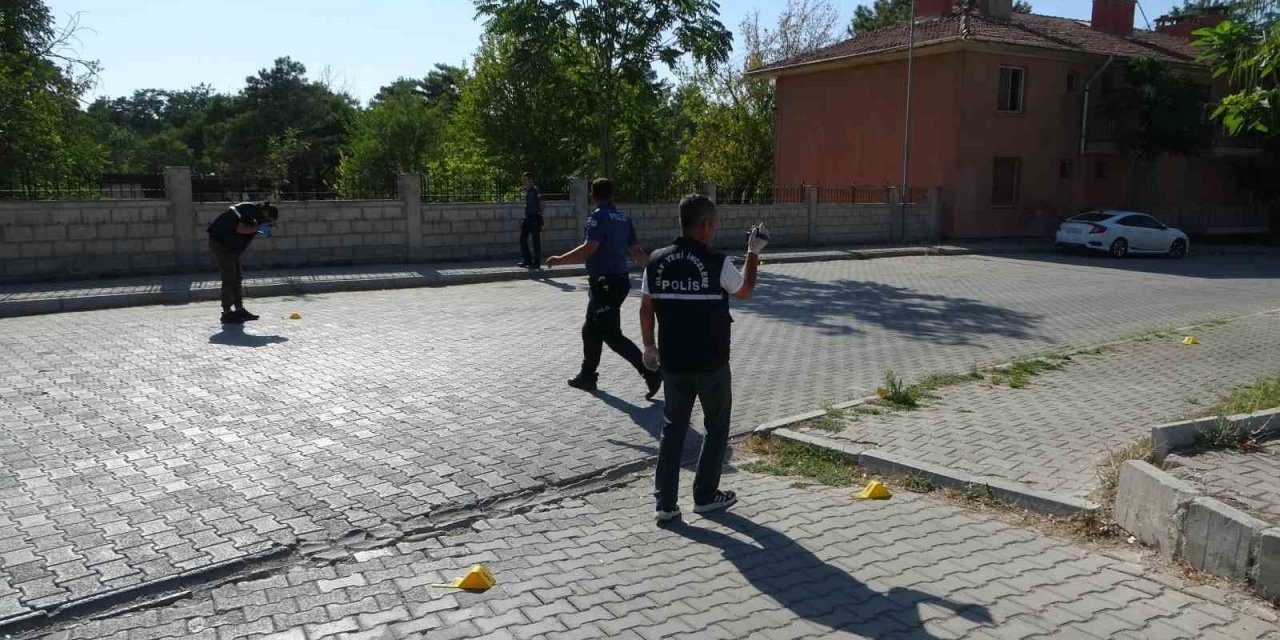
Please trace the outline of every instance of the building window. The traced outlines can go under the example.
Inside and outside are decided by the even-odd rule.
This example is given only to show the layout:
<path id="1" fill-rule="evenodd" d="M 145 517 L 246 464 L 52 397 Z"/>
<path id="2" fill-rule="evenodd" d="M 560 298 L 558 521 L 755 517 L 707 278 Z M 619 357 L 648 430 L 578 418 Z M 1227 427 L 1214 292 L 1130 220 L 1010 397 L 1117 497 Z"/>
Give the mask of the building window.
<path id="1" fill-rule="evenodd" d="M 1068 159 L 1060 161 L 1059 170 L 1059 175 L 1060 179 L 1066 181 L 1071 180 L 1073 176 L 1074 164 L 1072 160 Z"/>
<path id="2" fill-rule="evenodd" d="M 1076 72 L 1070 72 L 1067 74 L 1066 85 L 1066 90 L 1070 92 L 1071 91 L 1075 91 L 1076 85 Z"/>
<path id="3" fill-rule="evenodd" d="M 992 204 L 999 206 L 1015 205 L 1019 202 L 1020 180 L 1020 167 L 1021 163 L 1019 158 L 994 158 L 993 168 Z"/>
<path id="4" fill-rule="evenodd" d="M 1019 67 L 1001 67 L 999 79 L 998 111 L 1002 112 L 1021 113 L 1023 109 L 1024 86 L 1025 70 Z"/>

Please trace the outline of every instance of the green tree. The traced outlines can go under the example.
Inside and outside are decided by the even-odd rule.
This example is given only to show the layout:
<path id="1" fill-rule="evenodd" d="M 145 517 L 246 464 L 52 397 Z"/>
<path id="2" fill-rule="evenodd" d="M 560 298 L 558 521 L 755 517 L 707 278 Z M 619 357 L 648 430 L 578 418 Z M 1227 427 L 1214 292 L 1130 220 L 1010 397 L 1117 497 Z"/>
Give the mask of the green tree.
<path id="1" fill-rule="evenodd" d="M 290 161 L 287 170 L 288 181 L 297 185 L 335 182 L 344 138 L 356 111 L 355 101 L 348 95 L 334 92 L 325 84 L 307 79 L 305 66 L 286 57 L 277 59 L 272 67 L 246 79 L 246 85 L 234 101 L 227 105 L 234 114 L 229 119 L 217 153 L 226 160 L 226 172 L 237 175 L 268 176 L 274 171 L 269 156 L 271 138 L 284 136 L 289 129 L 295 129 L 297 139 L 306 145 Z"/>
<path id="2" fill-rule="evenodd" d="M 357 197 L 363 193 L 388 193 L 393 191 L 397 174 L 403 172 L 426 173 L 439 150 L 442 125 L 441 108 L 431 106 L 409 86 L 385 94 L 370 107 L 356 115 L 343 151 L 338 173 L 339 192 L 348 197 Z"/>
<path id="3" fill-rule="evenodd" d="M 96 179 L 106 160 L 106 149 L 94 141 L 92 125 L 79 108 L 79 98 L 90 87 L 97 72 L 96 63 L 78 59 L 67 53 L 66 44 L 79 27 L 76 19 L 64 30 L 58 31 L 47 7 L 39 0 L 9 0 L 0 12 L 0 184 L 33 189 L 68 183 L 86 184 Z"/>
<path id="4" fill-rule="evenodd" d="M 487 17 L 487 31 L 493 35 L 510 37 L 519 43 L 545 42 L 555 47 L 564 59 L 577 61 L 575 91 L 594 122 L 601 169 L 606 176 L 613 176 L 615 168 L 615 138 L 620 109 L 615 100 L 624 86 L 645 83 L 652 75 L 655 61 L 673 66 L 686 54 L 709 66 L 725 62 L 730 51 L 732 36 L 718 20 L 718 4 L 713 0 L 475 0 L 479 13 Z"/>
<path id="5" fill-rule="evenodd" d="M 431 178 L 438 180 L 456 180 L 467 177 L 484 181 L 516 184 L 520 171 L 531 170 L 541 177 L 564 177 L 582 171 L 586 159 L 590 125 L 580 100 L 576 61 L 564 57 L 563 52 L 545 41 L 524 41 L 508 36 L 488 34 L 483 37 L 474 61 L 474 71 L 464 88 L 456 111 L 451 118 L 445 143 L 447 160 L 432 167 Z"/>
<path id="6" fill-rule="evenodd" d="M 773 113 L 775 105 L 775 89 L 772 81 L 746 77 L 746 71 L 829 45 L 833 42 L 837 15 L 828 0 L 789 0 L 774 29 L 763 28 L 756 13 L 744 20 L 739 31 L 746 50 L 738 64 L 711 71 L 698 68 L 687 80 L 686 87 L 702 89 L 698 97 L 690 97 L 683 102 L 693 122 L 692 133 L 685 142 L 678 173 L 680 182 L 714 181 L 729 201 L 749 201 L 772 183 L 773 155 Z"/>
<path id="7" fill-rule="evenodd" d="M 1168 153 L 1186 155 L 1193 155 L 1203 150 L 1211 138 L 1211 131 L 1204 119 L 1204 106 L 1208 98 L 1208 87 L 1198 81 L 1174 74 L 1167 65 L 1148 59 L 1132 59 L 1125 62 L 1122 68 L 1123 80 L 1108 95 L 1103 111 L 1112 117 L 1128 123 L 1118 142 L 1128 152 L 1146 158 Z"/>
<path id="8" fill-rule="evenodd" d="M 1274 3 L 1247 0 L 1248 4 L 1233 10 L 1237 17 L 1210 28 L 1196 30 L 1197 39 L 1193 44 L 1203 50 L 1198 58 L 1212 66 L 1215 78 L 1228 78 L 1233 91 L 1222 98 L 1213 114 L 1232 134 L 1253 133 L 1275 136 L 1280 133 L 1280 25 Z"/>
<path id="9" fill-rule="evenodd" d="M 848 29 L 848 34 L 853 37 L 888 26 L 908 23 L 912 14 L 912 0 L 875 0 L 872 6 L 860 5 L 855 8 L 855 12 Z M 1031 13 L 1032 9 L 1031 5 L 1023 0 L 1014 0 L 1013 11 L 1019 13 Z M 958 0 L 957 6 L 967 6 L 973 0 Z"/>
<path id="10" fill-rule="evenodd" d="M 443 113 L 452 113 L 456 108 L 461 98 L 463 88 L 470 77 L 469 71 L 464 67 L 437 63 L 427 75 L 421 79 L 407 78 L 400 78 L 388 85 L 382 87 L 372 100 L 370 104 L 376 104 L 403 91 L 409 91 L 431 106 L 440 108 Z"/>

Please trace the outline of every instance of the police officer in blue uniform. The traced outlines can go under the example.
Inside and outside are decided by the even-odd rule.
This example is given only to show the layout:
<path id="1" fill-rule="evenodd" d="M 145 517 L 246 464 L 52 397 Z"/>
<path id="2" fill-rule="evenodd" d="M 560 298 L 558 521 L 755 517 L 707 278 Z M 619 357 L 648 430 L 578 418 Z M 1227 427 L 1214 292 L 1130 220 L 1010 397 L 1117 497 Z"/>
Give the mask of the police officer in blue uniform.
<path id="1" fill-rule="evenodd" d="M 585 262 L 589 279 L 589 303 L 582 333 L 584 357 L 579 373 L 568 381 L 569 386 L 587 391 L 594 391 L 597 387 L 599 366 L 603 345 L 607 345 L 631 364 L 644 379 L 648 390 L 646 397 L 651 399 L 661 387 L 662 376 L 645 368 L 641 351 L 621 330 L 620 308 L 626 299 L 631 287 L 627 264 L 628 255 L 643 268 L 648 262 L 648 254 L 639 246 L 632 220 L 614 205 L 614 186 L 611 180 L 600 178 L 590 184 L 590 198 L 595 207 L 586 222 L 583 243 L 568 253 L 548 258 L 547 267 Z"/>
<path id="2" fill-rule="evenodd" d="M 706 195 L 690 195 L 680 201 L 681 236 L 670 245 L 652 252 L 643 277 L 640 317 L 646 367 L 661 370 L 665 389 L 664 425 L 655 482 L 656 516 L 659 523 L 678 519 L 682 515 L 677 503 L 681 458 L 695 400 L 702 401 L 705 433 L 693 487 L 694 512 L 704 513 L 726 509 L 737 501 L 736 493 L 718 488 L 728 442 L 732 401 L 730 361 L 730 329 L 729 296 L 748 300 L 756 284 L 759 254 L 769 240 L 763 225 L 756 225 L 748 235 L 748 253 L 743 273 L 737 270 L 727 256 L 708 247 L 717 229 L 716 206 Z"/>

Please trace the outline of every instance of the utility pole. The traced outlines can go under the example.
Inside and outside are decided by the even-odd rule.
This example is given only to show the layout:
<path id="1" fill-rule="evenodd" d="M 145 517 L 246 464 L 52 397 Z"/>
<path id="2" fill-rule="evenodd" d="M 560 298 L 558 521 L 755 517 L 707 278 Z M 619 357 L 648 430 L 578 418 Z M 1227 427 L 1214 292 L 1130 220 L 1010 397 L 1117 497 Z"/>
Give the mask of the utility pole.
<path id="1" fill-rule="evenodd" d="M 911 96 L 913 80 L 914 42 L 915 8 L 915 0 L 912 0 L 909 33 L 908 60 L 903 149 L 902 186 L 899 196 L 900 206 L 898 232 L 900 234 L 899 241 L 905 241 L 906 231 L 906 217 L 909 198 L 908 184 L 909 180 L 909 152 L 911 132 Z"/>

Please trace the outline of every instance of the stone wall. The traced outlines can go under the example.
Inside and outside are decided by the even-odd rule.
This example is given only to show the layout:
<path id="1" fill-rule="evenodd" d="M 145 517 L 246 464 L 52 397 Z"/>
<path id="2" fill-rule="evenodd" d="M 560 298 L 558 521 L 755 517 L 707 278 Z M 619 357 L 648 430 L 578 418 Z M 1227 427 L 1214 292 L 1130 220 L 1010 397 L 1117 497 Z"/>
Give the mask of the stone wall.
<path id="1" fill-rule="evenodd" d="M 399 200 L 376 200 L 372 201 L 315 201 L 278 203 L 280 217 L 269 238 L 258 237 L 244 255 L 244 262 L 249 266 L 286 267 L 403 261 L 407 259 L 407 234 L 404 208 Z M 197 255 L 208 254 L 206 226 L 229 207 L 229 203 L 202 203 L 195 205 L 195 220 L 190 251 Z"/>
<path id="2" fill-rule="evenodd" d="M 205 228 L 231 203 L 192 203 L 189 171 L 185 167 L 166 171 L 167 199 L 88 202 L 0 202 L 0 283 L 213 270 Z M 249 267 L 299 267 L 343 264 L 519 259 L 518 238 L 523 211 L 521 203 L 481 204 L 422 204 L 417 176 L 405 175 L 400 179 L 398 200 L 279 202 L 280 218 L 269 238 L 257 238 L 244 260 Z M 749 226 L 762 221 L 772 230 L 772 247 L 889 242 L 896 237 L 897 209 L 889 205 L 817 205 L 817 187 L 807 187 L 803 203 L 771 205 L 721 205 L 719 246 L 737 251 Z M 585 181 L 576 181 L 570 201 L 547 202 L 543 235 L 543 256 L 564 252 L 579 243 L 587 210 Z M 641 245 L 652 248 L 666 244 L 679 233 L 677 204 L 619 204 L 634 220 Z M 906 241 L 935 240 L 940 213 L 936 189 L 929 204 L 909 206 L 905 237 Z M 714 184 L 703 188 L 714 196 Z"/>
<path id="3" fill-rule="evenodd" d="M 166 272 L 176 268 L 174 231 L 166 200 L 121 200 L 106 202 L 34 202 L 0 203 L 0 282 L 34 281 L 51 277 L 89 277 Z"/>

